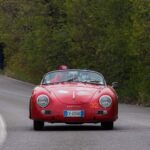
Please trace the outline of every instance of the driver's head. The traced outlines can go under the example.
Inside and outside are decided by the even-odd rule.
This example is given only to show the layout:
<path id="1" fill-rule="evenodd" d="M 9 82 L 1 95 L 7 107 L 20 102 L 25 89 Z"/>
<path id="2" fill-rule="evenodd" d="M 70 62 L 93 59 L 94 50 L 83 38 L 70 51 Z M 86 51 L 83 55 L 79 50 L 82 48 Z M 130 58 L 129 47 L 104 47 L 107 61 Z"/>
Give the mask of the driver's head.
<path id="1" fill-rule="evenodd" d="M 58 65 L 58 70 L 67 70 L 69 68 L 65 65 L 60 65 L 59 67 Z"/>

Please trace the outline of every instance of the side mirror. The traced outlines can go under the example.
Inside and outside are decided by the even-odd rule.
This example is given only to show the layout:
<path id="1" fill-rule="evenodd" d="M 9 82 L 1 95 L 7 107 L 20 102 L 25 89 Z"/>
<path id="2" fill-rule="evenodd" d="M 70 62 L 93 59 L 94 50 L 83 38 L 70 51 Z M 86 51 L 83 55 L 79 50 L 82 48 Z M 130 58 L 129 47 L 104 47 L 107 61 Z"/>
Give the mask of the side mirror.
<path id="1" fill-rule="evenodd" d="M 112 87 L 115 89 L 119 87 L 118 82 L 112 82 Z"/>

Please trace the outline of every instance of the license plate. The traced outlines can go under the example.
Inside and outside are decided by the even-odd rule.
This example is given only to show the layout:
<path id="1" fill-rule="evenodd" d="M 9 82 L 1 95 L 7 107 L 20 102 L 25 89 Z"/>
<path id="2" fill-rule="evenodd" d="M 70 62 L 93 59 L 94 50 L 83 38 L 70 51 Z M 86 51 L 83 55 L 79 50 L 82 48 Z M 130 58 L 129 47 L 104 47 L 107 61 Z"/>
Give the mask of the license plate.
<path id="1" fill-rule="evenodd" d="M 65 110 L 64 113 L 64 117 L 84 117 L 84 111 L 82 110 Z"/>

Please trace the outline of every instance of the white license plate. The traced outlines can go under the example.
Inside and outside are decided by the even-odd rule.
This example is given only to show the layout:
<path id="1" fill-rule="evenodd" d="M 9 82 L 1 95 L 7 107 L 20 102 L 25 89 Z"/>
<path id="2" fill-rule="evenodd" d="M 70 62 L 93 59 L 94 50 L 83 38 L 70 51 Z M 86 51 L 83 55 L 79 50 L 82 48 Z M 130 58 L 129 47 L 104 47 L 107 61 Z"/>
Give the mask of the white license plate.
<path id="1" fill-rule="evenodd" d="M 84 111 L 82 110 L 65 110 L 64 113 L 64 117 L 84 117 Z"/>

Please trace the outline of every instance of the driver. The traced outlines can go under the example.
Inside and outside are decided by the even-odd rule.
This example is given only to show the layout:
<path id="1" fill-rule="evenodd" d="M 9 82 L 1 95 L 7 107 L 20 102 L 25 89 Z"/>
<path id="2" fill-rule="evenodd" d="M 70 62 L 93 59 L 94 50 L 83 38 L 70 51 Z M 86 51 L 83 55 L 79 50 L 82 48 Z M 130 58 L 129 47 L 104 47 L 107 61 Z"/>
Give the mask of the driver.
<path id="1" fill-rule="evenodd" d="M 64 76 L 64 73 L 62 72 L 58 72 L 51 81 L 51 83 L 59 82 L 63 80 Z M 60 65 L 59 67 L 58 65 L 58 70 L 67 70 L 69 68 L 65 65 Z"/>

